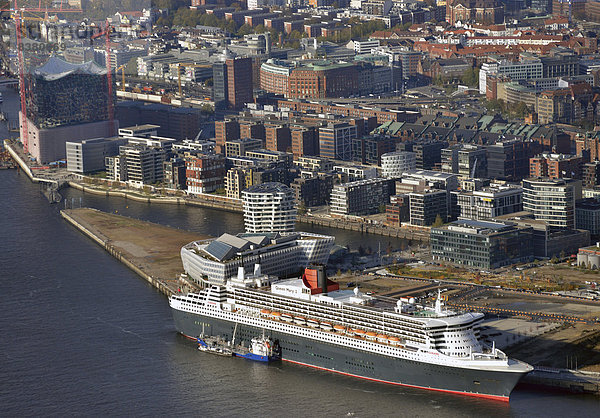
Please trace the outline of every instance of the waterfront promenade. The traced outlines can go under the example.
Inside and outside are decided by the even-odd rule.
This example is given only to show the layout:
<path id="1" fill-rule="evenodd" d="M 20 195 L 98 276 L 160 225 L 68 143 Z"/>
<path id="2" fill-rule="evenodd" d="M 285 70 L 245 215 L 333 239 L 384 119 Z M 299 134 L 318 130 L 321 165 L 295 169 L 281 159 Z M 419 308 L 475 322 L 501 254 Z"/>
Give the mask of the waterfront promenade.
<path id="1" fill-rule="evenodd" d="M 64 170 L 49 169 L 37 166 L 32 166 L 20 146 L 13 141 L 5 141 L 5 147 L 18 164 L 33 182 L 51 184 L 59 188 L 68 186 L 92 194 L 127 198 L 139 202 L 196 206 L 225 210 L 232 212 L 243 213 L 243 206 L 241 200 L 211 194 L 193 195 L 186 195 L 181 191 L 170 190 L 168 195 L 161 194 L 162 189 L 151 188 L 150 192 L 138 189 L 128 188 L 125 183 L 116 182 L 98 178 L 92 178 L 68 172 Z M 429 228 L 411 227 L 392 227 L 379 223 L 372 223 L 363 221 L 354 217 L 350 218 L 332 217 L 328 215 L 298 215 L 297 223 L 323 227 L 347 230 L 425 243 L 429 242 Z"/>

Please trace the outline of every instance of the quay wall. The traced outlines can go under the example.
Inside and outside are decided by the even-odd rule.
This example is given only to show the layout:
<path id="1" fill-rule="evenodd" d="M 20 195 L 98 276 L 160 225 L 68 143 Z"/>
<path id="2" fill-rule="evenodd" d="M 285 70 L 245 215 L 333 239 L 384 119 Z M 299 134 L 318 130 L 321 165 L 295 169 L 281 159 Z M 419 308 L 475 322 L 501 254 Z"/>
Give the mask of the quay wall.
<path id="1" fill-rule="evenodd" d="M 389 227 L 344 219 L 315 217 L 304 215 L 298 215 L 297 222 L 302 223 L 333 228 L 349 230 L 365 233 L 405 239 L 426 243 L 429 242 L 429 230 L 422 229 L 402 228 Z"/>
<path id="2" fill-rule="evenodd" d="M 528 385 L 544 387 L 574 393 L 583 393 L 600 395 L 600 373 L 565 369 L 555 369 L 543 367 L 535 367 L 533 371 L 522 378 L 521 383 Z"/>

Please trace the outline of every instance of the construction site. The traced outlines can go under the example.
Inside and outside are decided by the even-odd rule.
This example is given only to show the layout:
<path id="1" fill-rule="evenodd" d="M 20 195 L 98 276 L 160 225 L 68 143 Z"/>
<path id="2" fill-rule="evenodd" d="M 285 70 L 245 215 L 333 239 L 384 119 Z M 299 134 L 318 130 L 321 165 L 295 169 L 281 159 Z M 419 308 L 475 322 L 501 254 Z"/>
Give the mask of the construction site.
<path id="1" fill-rule="evenodd" d="M 73 64 L 52 56 L 44 65 L 34 70 L 29 82 L 28 88 L 30 93 L 27 97 L 27 116 L 30 122 L 40 129 L 48 129 L 63 126 L 109 120 L 109 115 L 108 109 L 110 101 L 114 102 L 116 98 L 109 99 L 107 89 L 107 71 L 93 62 L 82 64 Z"/>

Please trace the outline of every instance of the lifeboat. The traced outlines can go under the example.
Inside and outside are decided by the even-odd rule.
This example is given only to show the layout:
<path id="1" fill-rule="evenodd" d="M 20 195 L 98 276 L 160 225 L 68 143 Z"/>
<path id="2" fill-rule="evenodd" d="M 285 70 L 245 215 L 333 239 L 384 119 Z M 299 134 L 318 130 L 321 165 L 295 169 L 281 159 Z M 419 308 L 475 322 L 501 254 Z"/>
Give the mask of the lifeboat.
<path id="1" fill-rule="evenodd" d="M 320 328 L 326 331 L 331 331 L 333 328 L 331 324 L 327 322 L 321 322 L 320 324 Z"/>
<path id="2" fill-rule="evenodd" d="M 391 345 L 398 346 L 400 343 L 400 339 L 392 336 L 393 337 L 389 337 L 388 340 Z"/>
<path id="3" fill-rule="evenodd" d="M 377 334 L 374 332 L 370 331 L 365 334 L 365 335 L 367 339 L 371 341 L 375 341 L 377 337 Z"/>
<path id="4" fill-rule="evenodd" d="M 343 333 L 345 331 L 345 327 L 341 325 L 334 325 L 333 328 L 335 332 Z"/>
<path id="5" fill-rule="evenodd" d="M 289 314 L 285 313 L 281 315 L 281 320 L 289 323 L 293 322 L 293 317 Z"/>
<path id="6" fill-rule="evenodd" d="M 297 316 L 299 317 L 294 317 L 294 323 L 298 324 L 299 325 L 306 325 L 306 319 L 303 317 Z"/>
<path id="7" fill-rule="evenodd" d="M 383 343 L 388 343 L 388 336 L 383 334 L 378 334 L 377 337 L 376 336 L 378 342 Z"/>
<path id="8" fill-rule="evenodd" d="M 262 316 L 269 316 L 271 313 L 271 311 L 267 309 L 262 309 L 260 312 Z"/>
<path id="9" fill-rule="evenodd" d="M 306 322 L 307 325 L 312 328 L 318 328 L 319 326 L 319 322 L 316 320 L 312 319 L 308 319 Z"/>
<path id="10" fill-rule="evenodd" d="M 360 329 L 355 329 L 354 332 L 356 336 L 360 338 L 364 338 L 365 336 L 365 331 Z"/>
<path id="11" fill-rule="evenodd" d="M 280 320 L 282 315 L 281 313 L 274 311 L 272 312 L 271 313 L 271 317 L 275 320 Z"/>

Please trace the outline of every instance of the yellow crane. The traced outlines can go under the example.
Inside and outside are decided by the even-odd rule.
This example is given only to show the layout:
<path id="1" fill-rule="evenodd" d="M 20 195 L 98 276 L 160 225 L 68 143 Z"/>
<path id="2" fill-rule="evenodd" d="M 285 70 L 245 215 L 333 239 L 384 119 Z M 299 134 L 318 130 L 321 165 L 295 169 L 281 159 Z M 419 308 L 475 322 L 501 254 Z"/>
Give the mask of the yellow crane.
<path id="1" fill-rule="evenodd" d="M 201 68 L 212 68 L 212 65 L 208 64 L 196 64 L 182 63 L 178 63 L 178 85 L 179 97 L 182 98 L 182 92 L 181 75 L 181 71 L 182 67 Z"/>
<path id="2" fill-rule="evenodd" d="M 121 70 L 122 74 L 122 82 L 121 89 L 124 93 L 125 91 L 125 69 L 127 66 L 127 64 L 124 64 L 115 69 L 115 75 L 117 75 L 118 71 Z"/>

